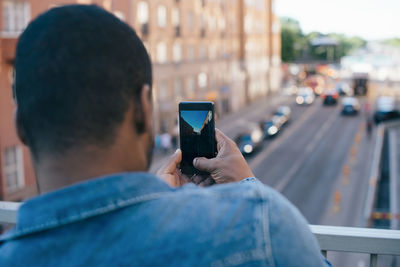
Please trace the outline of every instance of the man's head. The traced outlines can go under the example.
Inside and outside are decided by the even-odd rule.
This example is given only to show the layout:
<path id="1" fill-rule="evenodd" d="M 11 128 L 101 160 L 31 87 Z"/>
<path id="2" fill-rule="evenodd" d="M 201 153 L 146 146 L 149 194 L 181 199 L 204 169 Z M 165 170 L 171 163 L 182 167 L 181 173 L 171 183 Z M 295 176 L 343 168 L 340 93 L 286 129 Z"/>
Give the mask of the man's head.
<path id="1" fill-rule="evenodd" d="M 111 14 L 96 6 L 73 5 L 52 9 L 39 16 L 29 25 L 19 39 L 16 53 L 14 94 L 17 105 L 16 116 L 17 127 L 20 137 L 30 148 L 36 163 L 49 158 L 59 158 L 71 152 L 78 153 L 86 149 L 103 151 L 115 144 L 126 120 L 130 120 L 133 132 L 139 141 L 145 141 L 147 157 L 151 154 L 152 143 L 151 124 L 151 91 L 152 75 L 150 59 L 142 43 L 134 31 L 126 24 Z"/>

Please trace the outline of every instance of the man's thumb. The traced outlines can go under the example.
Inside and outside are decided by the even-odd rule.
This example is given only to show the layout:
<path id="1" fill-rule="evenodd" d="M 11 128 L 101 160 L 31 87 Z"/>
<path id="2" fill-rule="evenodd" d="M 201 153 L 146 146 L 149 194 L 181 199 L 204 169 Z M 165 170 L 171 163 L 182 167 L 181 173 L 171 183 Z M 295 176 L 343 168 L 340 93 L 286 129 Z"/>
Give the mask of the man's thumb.
<path id="1" fill-rule="evenodd" d="M 195 168 L 201 171 L 212 172 L 213 172 L 215 168 L 215 164 L 214 163 L 215 159 L 208 159 L 204 157 L 198 157 L 200 158 L 196 158 L 193 160 L 193 164 Z"/>

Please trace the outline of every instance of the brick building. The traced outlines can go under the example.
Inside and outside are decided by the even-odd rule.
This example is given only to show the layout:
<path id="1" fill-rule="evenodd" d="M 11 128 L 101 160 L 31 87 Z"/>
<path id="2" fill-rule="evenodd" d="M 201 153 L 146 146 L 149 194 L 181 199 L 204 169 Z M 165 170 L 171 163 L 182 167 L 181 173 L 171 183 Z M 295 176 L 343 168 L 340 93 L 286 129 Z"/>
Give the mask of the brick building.
<path id="1" fill-rule="evenodd" d="M 18 36 L 30 21 L 43 11 L 53 7 L 68 3 L 97 4 L 112 12 L 133 27 L 144 42 L 153 61 L 154 81 L 155 120 L 156 132 L 171 131 L 176 127 L 177 103 L 182 100 L 213 100 L 216 104 L 216 110 L 219 115 L 238 109 L 259 96 L 265 96 L 279 88 L 280 78 L 280 32 L 279 21 L 273 14 L 271 0 L 74 0 L 2 0 L 0 8 L 0 27 L 1 31 L 0 42 L 0 200 L 22 200 L 36 194 L 36 188 L 33 168 L 28 151 L 18 140 L 13 124 L 13 112 L 14 106 L 11 89 L 15 48 Z"/>

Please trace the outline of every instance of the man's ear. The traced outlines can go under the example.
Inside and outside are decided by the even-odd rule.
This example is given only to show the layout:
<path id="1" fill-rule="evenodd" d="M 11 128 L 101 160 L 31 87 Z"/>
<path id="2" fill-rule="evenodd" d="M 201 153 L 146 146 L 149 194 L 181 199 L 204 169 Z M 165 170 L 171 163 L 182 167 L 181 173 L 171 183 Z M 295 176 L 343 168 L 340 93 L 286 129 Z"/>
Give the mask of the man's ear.
<path id="1" fill-rule="evenodd" d="M 148 84 L 144 84 L 142 88 L 140 98 L 143 114 L 144 125 L 145 129 L 147 132 L 151 132 L 152 128 L 152 98 L 151 94 L 150 87 Z"/>
<path id="2" fill-rule="evenodd" d="M 28 145 L 27 143 L 26 134 L 24 129 L 22 126 L 20 116 L 18 110 L 18 108 L 15 108 L 14 113 L 14 123 L 16 128 L 17 134 L 20 140 L 24 145 Z"/>

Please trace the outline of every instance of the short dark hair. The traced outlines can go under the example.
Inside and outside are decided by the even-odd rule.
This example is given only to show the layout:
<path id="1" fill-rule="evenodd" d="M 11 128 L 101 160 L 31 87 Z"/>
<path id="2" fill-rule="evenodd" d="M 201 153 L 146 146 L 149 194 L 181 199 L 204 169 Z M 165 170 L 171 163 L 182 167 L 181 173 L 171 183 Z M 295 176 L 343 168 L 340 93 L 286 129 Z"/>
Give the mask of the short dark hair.
<path id="1" fill-rule="evenodd" d="M 151 61 L 143 44 L 132 28 L 112 14 L 94 5 L 70 5 L 49 10 L 33 20 L 19 38 L 16 52 L 14 94 L 17 104 L 17 120 L 35 157 L 40 153 L 64 153 L 66 150 L 88 144 L 108 146 L 114 142 L 117 127 L 121 124 L 129 107 L 133 104 L 136 112 L 141 112 L 140 95 L 143 85 L 152 83 Z M 141 134 L 144 130 L 143 118 L 135 121 L 135 130 Z"/>

